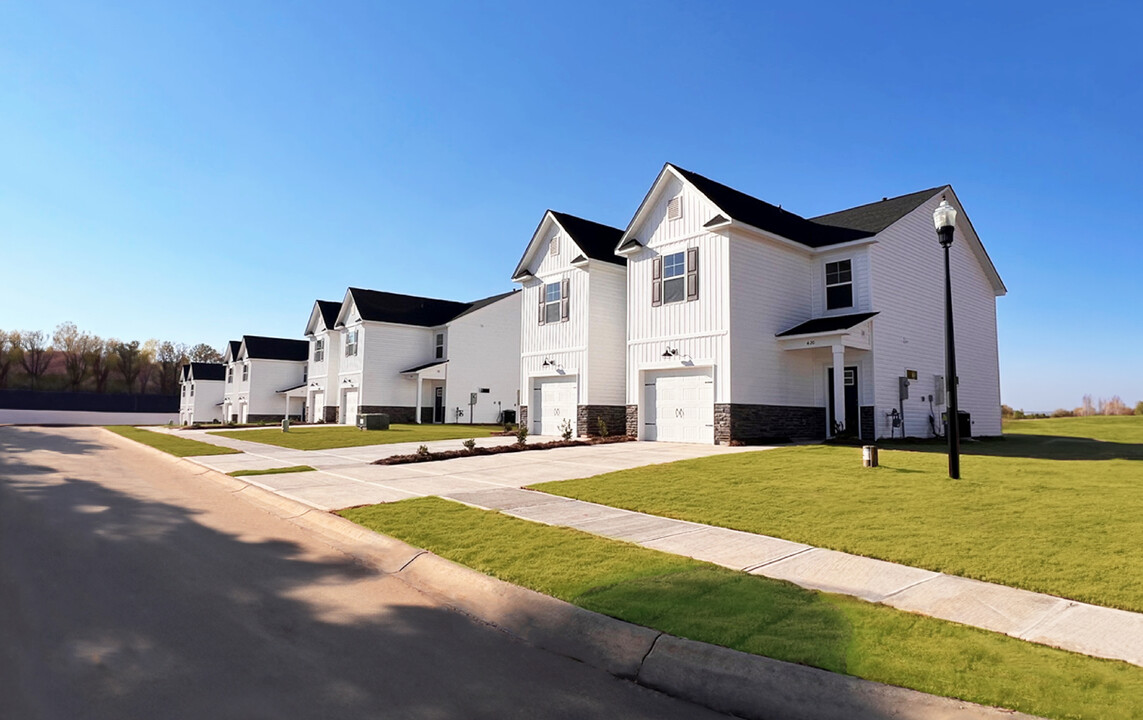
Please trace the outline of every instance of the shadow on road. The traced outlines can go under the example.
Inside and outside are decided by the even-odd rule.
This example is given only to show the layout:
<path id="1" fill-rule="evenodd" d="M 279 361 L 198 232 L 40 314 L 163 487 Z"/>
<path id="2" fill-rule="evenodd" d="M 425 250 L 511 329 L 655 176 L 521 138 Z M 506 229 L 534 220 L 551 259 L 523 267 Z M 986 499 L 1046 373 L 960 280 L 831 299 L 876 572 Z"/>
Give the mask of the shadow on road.
<path id="1" fill-rule="evenodd" d="M 30 449 L 85 456 L 105 447 L 48 432 L 3 429 L 0 442 L 0 718 L 368 718 L 703 717 L 705 712 L 573 662 L 530 648 L 430 604 L 398 581 L 335 552 L 267 534 L 265 516 L 251 533 L 219 531 L 210 513 L 142 497 L 51 467 L 49 460 L 26 461 Z M 122 452 L 102 453 L 99 462 Z"/>

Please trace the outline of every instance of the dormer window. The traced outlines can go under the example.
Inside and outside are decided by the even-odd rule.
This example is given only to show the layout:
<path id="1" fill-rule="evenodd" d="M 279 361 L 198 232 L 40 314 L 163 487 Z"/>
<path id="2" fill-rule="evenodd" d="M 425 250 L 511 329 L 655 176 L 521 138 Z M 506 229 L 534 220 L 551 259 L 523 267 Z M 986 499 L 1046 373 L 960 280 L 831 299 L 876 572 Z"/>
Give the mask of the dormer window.
<path id="1" fill-rule="evenodd" d="M 826 263 L 825 267 L 826 309 L 829 310 L 853 307 L 853 289 L 851 260 L 847 259 L 841 261 Z"/>
<path id="2" fill-rule="evenodd" d="M 324 360 L 325 348 L 324 339 L 316 339 L 314 346 L 314 351 L 313 356 L 314 362 L 321 362 Z"/>

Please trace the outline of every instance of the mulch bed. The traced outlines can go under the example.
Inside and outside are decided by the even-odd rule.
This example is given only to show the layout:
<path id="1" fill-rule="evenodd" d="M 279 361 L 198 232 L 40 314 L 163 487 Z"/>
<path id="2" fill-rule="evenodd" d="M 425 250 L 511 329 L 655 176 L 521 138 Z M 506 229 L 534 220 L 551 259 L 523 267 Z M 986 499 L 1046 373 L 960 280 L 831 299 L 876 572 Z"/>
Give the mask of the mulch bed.
<path id="1" fill-rule="evenodd" d="M 633 441 L 633 437 L 621 436 L 596 437 L 579 440 L 562 440 L 531 444 L 514 444 L 483 447 L 477 446 L 471 450 L 465 449 L 391 456 L 375 461 L 371 464 L 384 465 L 394 465 L 442 460 L 479 455 L 489 455 L 566 447 L 597 445 Z"/>

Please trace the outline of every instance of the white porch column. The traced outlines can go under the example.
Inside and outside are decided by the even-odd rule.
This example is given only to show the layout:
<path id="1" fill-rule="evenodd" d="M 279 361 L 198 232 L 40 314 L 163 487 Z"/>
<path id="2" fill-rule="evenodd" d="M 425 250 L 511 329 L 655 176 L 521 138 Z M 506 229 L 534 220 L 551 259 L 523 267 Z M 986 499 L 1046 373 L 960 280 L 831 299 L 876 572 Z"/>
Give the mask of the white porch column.
<path id="1" fill-rule="evenodd" d="M 847 423 L 846 412 L 844 376 L 844 345 L 839 343 L 832 346 L 833 358 L 833 385 L 834 407 L 834 419 L 840 429 L 844 429 Z"/>
<path id="2" fill-rule="evenodd" d="M 419 372 L 416 377 L 416 394 L 415 417 L 415 421 L 418 425 L 422 423 L 422 407 L 423 379 Z"/>

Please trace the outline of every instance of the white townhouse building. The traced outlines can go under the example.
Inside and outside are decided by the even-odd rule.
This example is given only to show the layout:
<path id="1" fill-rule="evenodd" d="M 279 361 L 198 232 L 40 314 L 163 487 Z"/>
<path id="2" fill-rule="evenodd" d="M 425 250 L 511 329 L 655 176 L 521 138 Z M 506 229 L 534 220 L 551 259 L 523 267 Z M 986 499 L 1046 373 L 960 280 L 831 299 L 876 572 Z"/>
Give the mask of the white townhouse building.
<path id="1" fill-rule="evenodd" d="M 615 248 L 626 261 L 626 412 L 628 433 L 643 439 L 713 443 L 822 438 L 844 432 L 868 439 L 896 436 L 929 436 L 943 432 L 941 417 L 945 402 L 943 257 L 932 223 L 932 212 L 945 197 L 960 214 L 951 253 L 960 408 L 971 415 L 971 434 L 990 437 L 1001 433 L 995 298 L 1007 291 L 951 186 L 938 187 L 813 218 L 804 218 L 669 163 L 662 169 Z"/>
<path id="2" fill-rule="evenodd" d="M 520 292 L 514 291 L 471 302 L 457 302 L 349 287 L 333 325 L 341 335 L 336 389 L 338 422 L 353 424 L 358 413 L 387 413 L 393 423 L 494 423 L 502 421 L 505 411 L 515 412 L 518 405 L 520 344 Z M 335 388 L 327 384 L 324 403 L 330 404 Z M 316 334 L 310 345 L 316 346 Z"/>
<path id="3" fill-rule="evenodd" d="M 520 331 L 520 421 L 534 434 L 559 435 L 567 422 L 578 436 L 597 435 L 603 427 L 610 434 L 624 434 L 626 425 L 626 261 L 614 253 L 623 230 L 548 209 L 543 216 L 511 278 L 522 285 L 522 308 Z"/>
<path id="4" fill-rule="evenodd" d="M 305 386 L 308 363 L 309 342 L 302 340 L 247 335 L 240 341 L 230 341 L 224 354 L 226 369 L 225 386 L 222 403 L 222 415 L 227 422 L 247 423 L 272 422 L 288 417 L 300 420 L 304 413 L 304 400 L 295 401 L 292 393 Z"/>
<path id="5" fill-rule="evenodd" d="M 302 392 L 305 401 L 307 422 L 338 423 L 338 390 L 341 353 L 341 333 L 335 326 L 342 302 L 317 300 L 314 305 L 304 333 L 309 343 L 307 382 Z"/>
<path id="6" fill-rule="evenodd" d="M 221 408 L 223 396 L 226 365 L 219 363 L 192 362 L 182 366 L 180 374 L 180 405 L 179 420 L 181 424 L 221 422 L 223 418 Z"/>

